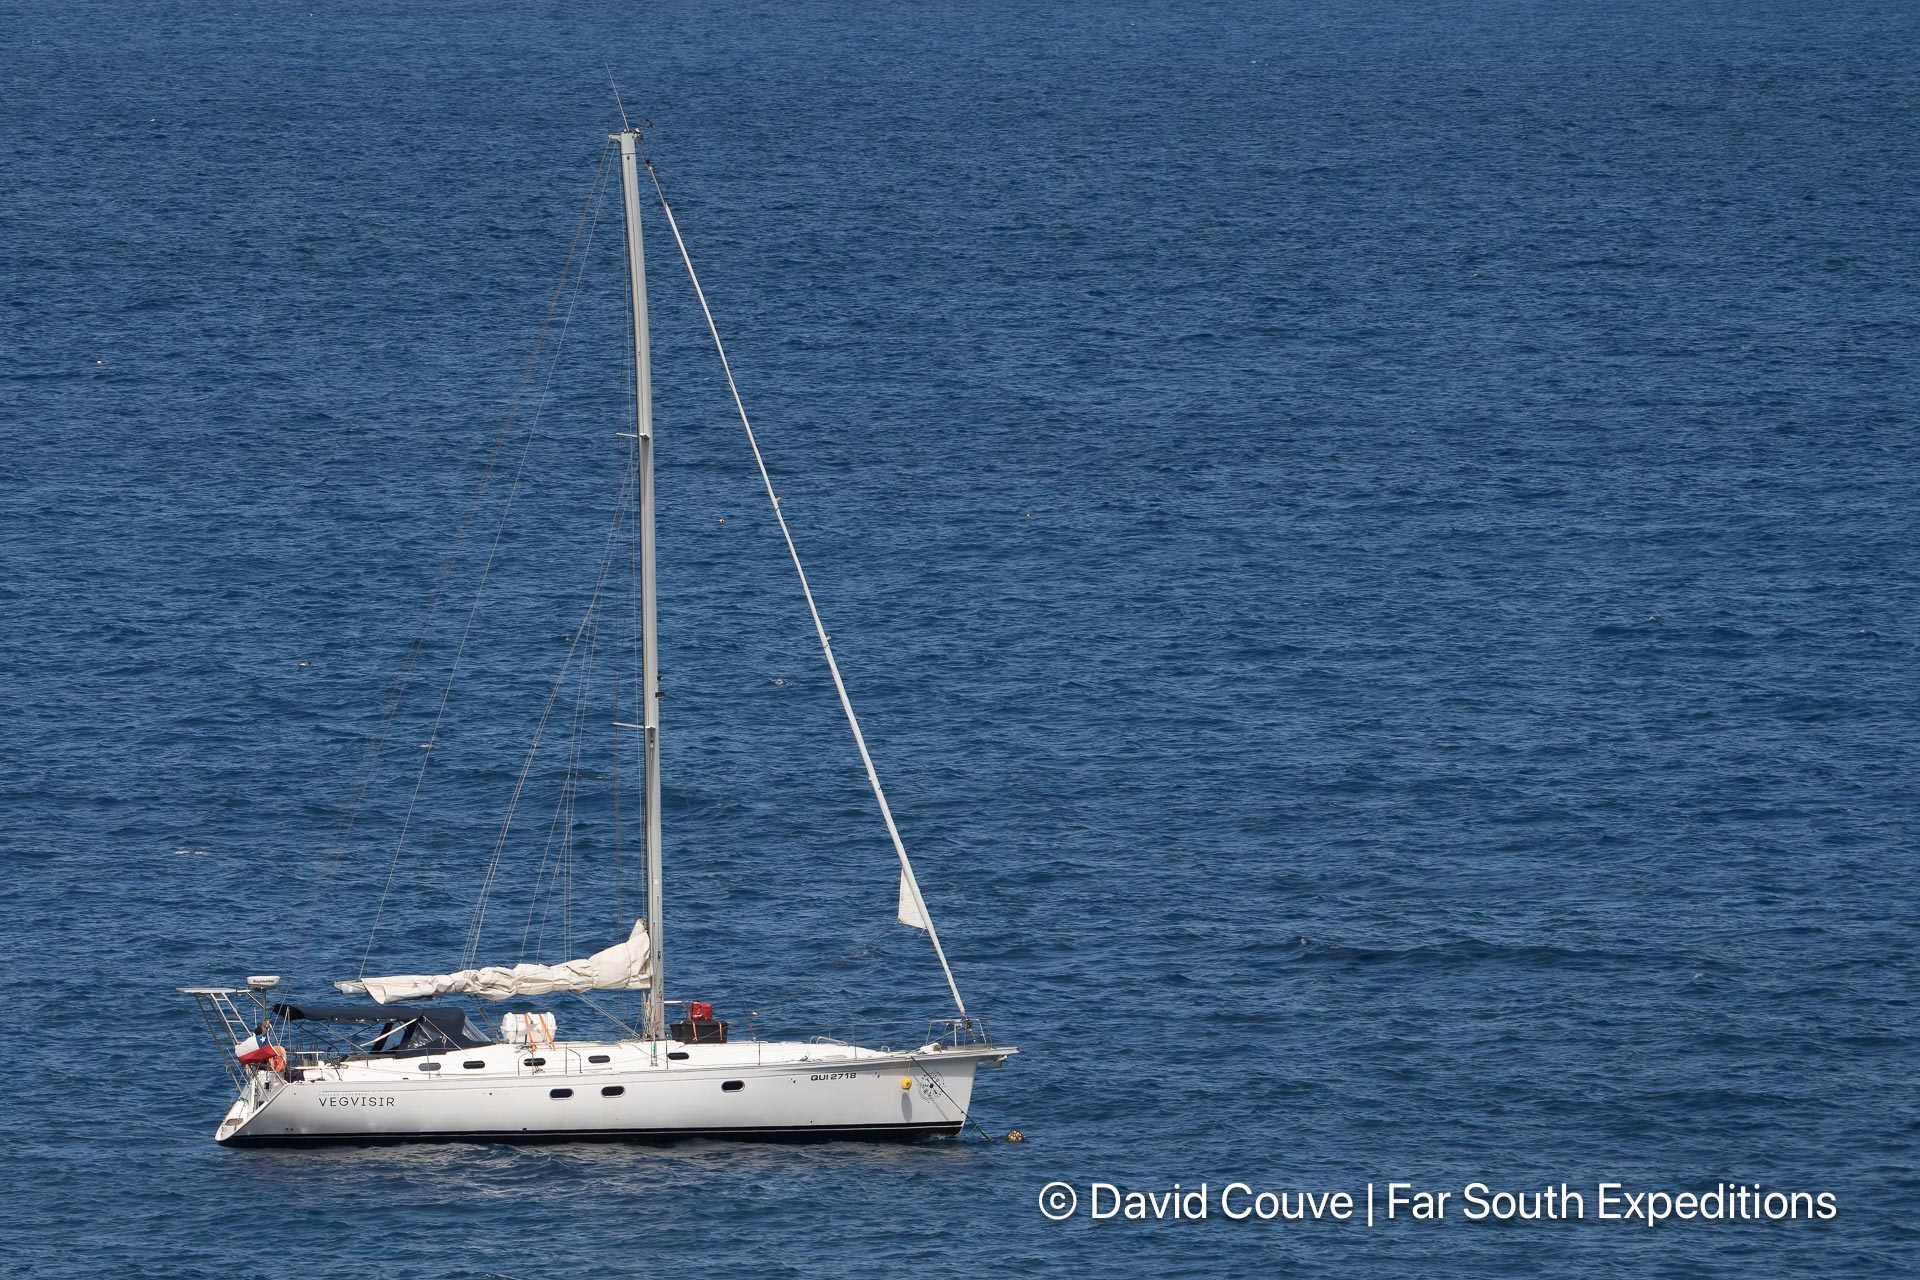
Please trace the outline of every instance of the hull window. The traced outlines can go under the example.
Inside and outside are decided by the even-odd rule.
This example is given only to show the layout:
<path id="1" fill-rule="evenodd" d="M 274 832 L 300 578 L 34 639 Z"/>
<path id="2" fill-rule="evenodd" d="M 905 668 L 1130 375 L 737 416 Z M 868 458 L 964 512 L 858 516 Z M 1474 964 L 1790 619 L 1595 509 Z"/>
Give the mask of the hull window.
<path id="1" fill-rule="evenodd" d="M 624 1092 L 624 1086 L 608 1086 L 601 1089 L 602 1096 L 607 1097 L 616 1097 L 621 1096 Z"/>
<path id="2" fill-rule="evenodd" d="M 721 1089 L 725 1092 L 736 1092 L 741 1091 L 744 1087 L 744 1081 L 738 1080 L 730 1080 L 722 1083 Z"/>
<path id="3" fill-rule="evenodd" d="M 550 1097 L 557 1099 L 562 1099 L 572 1097 L 573 1091 L 569 1088 L 555 1088 L 550 1091 Z"/>

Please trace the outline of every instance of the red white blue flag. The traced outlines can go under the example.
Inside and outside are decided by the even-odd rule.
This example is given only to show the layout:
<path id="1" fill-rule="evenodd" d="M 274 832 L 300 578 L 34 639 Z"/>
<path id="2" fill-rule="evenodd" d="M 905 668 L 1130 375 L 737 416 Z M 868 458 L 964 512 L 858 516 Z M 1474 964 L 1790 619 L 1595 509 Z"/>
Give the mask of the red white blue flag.
<path id="1" fill-rule="evenodd" d="M 236 1045 L 235 1052 L 240 1063 L 249 1065 L 268 1061 L 274 1057 L 276 1049 L 263 1033 L 257 1032 Z"/>

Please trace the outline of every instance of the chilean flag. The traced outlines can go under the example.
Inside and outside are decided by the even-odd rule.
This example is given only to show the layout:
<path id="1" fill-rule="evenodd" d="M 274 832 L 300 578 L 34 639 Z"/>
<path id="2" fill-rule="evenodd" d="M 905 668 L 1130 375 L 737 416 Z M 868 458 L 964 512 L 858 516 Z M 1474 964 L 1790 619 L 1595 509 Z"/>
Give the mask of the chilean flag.
<path id="1" fill-rule="evenodd" d="M 272 1059 L 278 1051 L 276 1046 L 271 1044 L 264 1033 L 256 1032 L 245 1040 L 237 1044 L 235 1048 L 236 1055 L 240 1063 L 250 1065 L 266 1062 Z"/>

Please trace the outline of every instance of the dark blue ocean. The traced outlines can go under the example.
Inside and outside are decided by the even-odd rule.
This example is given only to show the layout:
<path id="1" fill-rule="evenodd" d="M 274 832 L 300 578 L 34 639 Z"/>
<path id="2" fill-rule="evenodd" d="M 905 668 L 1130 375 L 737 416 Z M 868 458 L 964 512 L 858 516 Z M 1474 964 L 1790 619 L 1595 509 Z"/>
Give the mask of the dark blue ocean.
<path id="1" fill-rule="evenodd" d="M 736 5 L 27 4 L 1 18 L 0 817 L 8 1004 L 0 1273 L 25 1276 L 1144 1275 L 1747 1277 L 1920 1275 L 1918 673 L 1920 15 L 1907 3 L 1492 3 Z M 624 280 L 614 203 L 595 222 L 557 361 L 528 365 L 617 115 L 606 63 L 675 203 L 963 995 L 1022 1056 L 980 1080 L 976 1134 L 926 1145 L 465 1146 L 229 1152 L 210 1140 L 229 1095 L 217 1053 L 179 987 L 280 971 L 311 999 L 334 977 L 454 964 L 534 726 L 592 589 L 620 483 Z M 915 1044 L 948 1001 L 926 941 L 892 920 L 894 864 L 670 239 L 653 224 L 671 988 L 763 1033 Z M 565 690 L 500 859 L 486 959 L 514 961 L 531 926 L 551 960 L 611 943 L 634 917 L 632 753 L 608 722 L 632 714 Z M 1401 1181 L 1454 1194 L 1444 1222 L 1226 1221 L 1217 1194 L 1228 1183 L 1325 1193 Z M 1599 1183 L 1678 1194 L 1730 1183 L 1833 1195 L 1831 1221 L 1603 1223 Z M 1206 1221 L 1091 1221 L 1092 1185 L 1210 1191 Z M 1469 1222 L 1460 1190 L 1581 1191 L 1582 1221 Z M 441 602 L 338 860 L 333 840 L 443 567 Z M 569 861 L 540 870 L 574 719 L 589 726 Z M 438 733 L 433 716 L 489 551 L 488 577 Z M 1082 1204 L 1059 1224 L 1036 1201 L 1059 1179 Z M 506 441 L 452 562 L 494 440 Z M 562 1032 L 598 1024 L 563 998 Z"/>

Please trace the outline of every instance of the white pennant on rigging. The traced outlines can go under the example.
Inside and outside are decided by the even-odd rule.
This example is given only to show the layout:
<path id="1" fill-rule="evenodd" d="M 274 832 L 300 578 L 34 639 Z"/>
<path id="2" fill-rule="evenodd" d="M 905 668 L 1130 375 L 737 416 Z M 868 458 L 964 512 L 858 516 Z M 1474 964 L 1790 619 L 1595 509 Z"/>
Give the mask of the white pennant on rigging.
<path id="1" fill-rule="evenodd" d="M 930 931 L 930 922 L 916 882 L 909 874 L 903 871 L 899 880 L 897 916 L 900 922 L 923 931 Z"/>

